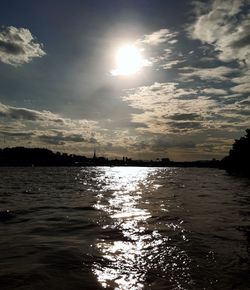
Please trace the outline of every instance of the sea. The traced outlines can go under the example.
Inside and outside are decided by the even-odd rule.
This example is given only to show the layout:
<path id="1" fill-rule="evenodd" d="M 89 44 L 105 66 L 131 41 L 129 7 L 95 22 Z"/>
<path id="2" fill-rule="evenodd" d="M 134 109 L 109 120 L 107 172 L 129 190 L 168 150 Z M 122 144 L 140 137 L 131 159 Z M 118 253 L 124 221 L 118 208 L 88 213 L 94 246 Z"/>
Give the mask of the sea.
<path id="1" fill-rule="evenodd" d="M 0 168 L 0 290 L 88 290 L 111 289 L 132 290 L 151 289 L 155 290 L 182 289 L 250 289 L 250 179 L 230 176 L 224 170 L 199 168 L 116 167 L 27 167 L 25 168 Z"/>

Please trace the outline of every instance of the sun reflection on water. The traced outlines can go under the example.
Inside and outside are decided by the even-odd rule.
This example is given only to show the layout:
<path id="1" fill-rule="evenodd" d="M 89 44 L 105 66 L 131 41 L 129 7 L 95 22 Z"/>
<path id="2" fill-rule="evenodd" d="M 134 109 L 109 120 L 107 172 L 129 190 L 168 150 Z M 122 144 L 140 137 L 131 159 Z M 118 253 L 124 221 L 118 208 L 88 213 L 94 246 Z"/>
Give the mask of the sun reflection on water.
<path id="1" fill-rule="evenodd" d="M 102 202 L 102 194 L 95 207 L 108 213 L 114 221 L 113 226 L 118 227 L 124 237 L 123 240 L 110 242 L 100 241 L 96 244 L 103 256 L 108 262 L 107 267 L 99 267 L 97 264 L 93 271 L 103 287 L 111 287 L 117 289 L 142 289 L 145 273 L 143 270 L 146 262 L 144 253 L 149 243 L 150 236 L 143 234 L 145 230 L 143 224 L 151 215 L 149 211 L 138 206 L 141 198 L 140 184 L 146 181 L 151 170 L 140 168 L 126 168 L 122 167 L 109 170 L 105 175 L 100 178 L 99 182 L 104 183 L 105 191 L 110 191 L 110 197 L 107 204 Z"/>
<path id="2" fill-rule="evenodd" d="M 104 211 L 113 220 L 109 225 L 105 225 L 105 229 L 109 228 L 112 234 L 112 230 L 118 230 L 120 234 L 118 238 L 100 239 L 96 242 L 96 246 L 101 254 L 105 263 L 94 263 L 92 270 L 100 284 L 105 288 L 138 290 L 142 289 L 149 270 L 157 273 L 159 266 L 164 272 L 164 268 L 169 267 L 164 259 L 163 254 L 172 256 L 176 249 L 172 247 L 165 247 L 169 237 L 164 237 L 156 230 L 148 230 L 148 220 L 153 216 L 142 200 L 145 191 L 149 191 L 154 190 L 155 186 L 152 181 L 151 175 L 158 169 L 150 168 L 136 168 L 116 167 L 105 170 L 95 181 L 99 184 L 101 190 L 97 195 L 97 201 L 94 208 Z M 175 267 L 174 262 L 170 267 Z"/>

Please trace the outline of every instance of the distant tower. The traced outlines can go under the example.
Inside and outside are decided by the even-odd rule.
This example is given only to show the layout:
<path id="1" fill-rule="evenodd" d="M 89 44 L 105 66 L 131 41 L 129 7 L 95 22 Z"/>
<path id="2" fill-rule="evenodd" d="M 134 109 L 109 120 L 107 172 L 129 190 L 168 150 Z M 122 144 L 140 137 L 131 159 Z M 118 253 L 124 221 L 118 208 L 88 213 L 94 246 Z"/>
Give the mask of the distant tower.
<path id="1" fill-rule="evenodd" d="M 6 138 L 4 134 L 3 136 L 3 148 L 5 148 L 6 140 Z"/>
<path id="2" fill-rule="evenodd" d="M 93 160 L 96 160 L 97 159 L 96 152 L 96 148 L 94 148 Z"/>

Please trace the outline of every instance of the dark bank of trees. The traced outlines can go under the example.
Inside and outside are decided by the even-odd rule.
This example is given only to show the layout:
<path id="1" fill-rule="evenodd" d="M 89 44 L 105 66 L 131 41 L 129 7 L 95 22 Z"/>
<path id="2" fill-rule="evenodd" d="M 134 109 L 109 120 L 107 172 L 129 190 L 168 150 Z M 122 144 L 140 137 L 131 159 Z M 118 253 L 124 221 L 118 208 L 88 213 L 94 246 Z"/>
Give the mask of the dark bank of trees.
<path id="1" fill-rule="evenodd" d="M 86 162 L 87 158 L 83 156 L 71 155 L 64 153 L 57 152 L 55 153 L 50 150 L 43 148 L 33 148 L 15 147 L 13 148 L 8 148 L 0 149 L 0 166 L 33 166 L 31 165 L 40 166 L 74 166 L 80 163 Z"/>
<path id="2" fill-rule="evenodd" d="M 233 145 L 232 144 L 232 148 L 229 152 L 229 155 L 222 159 L 222 165 L 228 172 L 232 174 L 236 174 L 248 176 L 250 177 L 250 129 L 246 129 L 246 135 L 237 140 L 237 138 L 235 141 Z"/>

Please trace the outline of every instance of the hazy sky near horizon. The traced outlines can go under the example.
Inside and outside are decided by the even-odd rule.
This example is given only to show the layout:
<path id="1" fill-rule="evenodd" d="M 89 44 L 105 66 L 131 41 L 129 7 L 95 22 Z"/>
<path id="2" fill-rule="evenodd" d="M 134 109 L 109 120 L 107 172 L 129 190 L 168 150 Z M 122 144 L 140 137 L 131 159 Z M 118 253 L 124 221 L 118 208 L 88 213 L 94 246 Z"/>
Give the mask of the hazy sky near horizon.
<path id="1" fill-rule="evenodd" d="M 167 0 L 108 0 L 76 0 L 30 1 L 7 0 L 1 4 L 0 17 L 0 128 L 1 146 L 14 146 L 47 147 L 54 150 L 87 155 L 91 155 L 95 146 L 98 154 L 113 157 L 127 156 L 135 158 L 146 158 L 169 157 L 175 160 L 186 160 L 220 158 L 226 155 L 234 139 L 244 134 L 244 130 L 250 126 L 250 0 L 175 1 Z M 117 67 L 117 51 L 128 44 L 135 48 L 140 58 L 133 54 L 123 57 L 121 66 L 131 69 L 136 61 L 141 61 L 135 72 L 122 75 L 122 68 Z"/>

